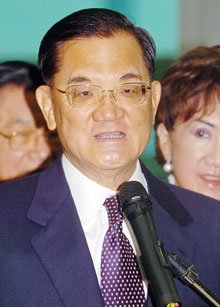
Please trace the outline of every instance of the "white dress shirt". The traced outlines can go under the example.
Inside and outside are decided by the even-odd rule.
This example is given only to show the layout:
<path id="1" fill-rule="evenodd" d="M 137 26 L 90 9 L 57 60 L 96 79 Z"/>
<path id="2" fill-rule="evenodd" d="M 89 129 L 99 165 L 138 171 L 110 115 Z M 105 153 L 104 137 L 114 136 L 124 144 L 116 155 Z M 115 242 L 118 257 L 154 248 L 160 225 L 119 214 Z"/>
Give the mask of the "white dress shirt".
<path id="1" fill-rule="evenodd" d="M 105 187 L 100 185 L 87 177 L 71 164 L 70 162 L 63 153 L 62 162 L 65 176 L 75 203 L 76 207 L 82 226 L 92 258 L 99 283 L 100 285 L 101 250 L 104 238 L 109 226 L 107 211 L 103 205 L 106 198 L 116 195 L 116 191 L 111 190 Z M 137 255 L 139 255 L 139 250 L 136 241 L 127 221 L 124 220 L 122 225 L 124 233 L 130 242 Z M 147 191 L 147 183 L 141 169 L 139 161 L 137 161 L 137 166 L 135 171 L 129 181 L 137 181 L 141 183 Z M 146 280 L 144 286 L 145 293 L 147 293 Z"/>

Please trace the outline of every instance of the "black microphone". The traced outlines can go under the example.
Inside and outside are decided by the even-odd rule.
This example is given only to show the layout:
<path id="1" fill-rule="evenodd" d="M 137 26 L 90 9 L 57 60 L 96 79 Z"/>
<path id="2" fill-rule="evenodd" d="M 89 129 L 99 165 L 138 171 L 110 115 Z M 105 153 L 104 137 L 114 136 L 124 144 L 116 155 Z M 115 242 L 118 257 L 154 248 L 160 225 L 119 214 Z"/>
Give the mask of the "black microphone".
<path id="1" fill-rule="evenodd" d="M 157 305 L 163 307 L 176 302 L 176 306 L 181 306 L 181 301 L 176 288 L 170 268 L 170 264 L 162 242 L 158 237 L 152 216 L 152 203 L 144 187 L 139 182 L 131 181 L 122 185 L 119 192 L 119 198 L 123 214 L 126 216 L 132 228 L 141 252 L 141 260 L 143 269 L 150 286 Z"/>

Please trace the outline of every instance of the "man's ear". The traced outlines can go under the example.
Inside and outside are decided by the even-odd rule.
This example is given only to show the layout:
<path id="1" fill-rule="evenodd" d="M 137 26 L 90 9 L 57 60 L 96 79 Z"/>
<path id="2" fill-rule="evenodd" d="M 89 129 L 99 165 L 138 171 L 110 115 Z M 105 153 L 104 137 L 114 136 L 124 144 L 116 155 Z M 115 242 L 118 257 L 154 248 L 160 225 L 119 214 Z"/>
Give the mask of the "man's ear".
<path id="1" fill-rule="evenodd" d="M 46 85 L 41 85 L 43 86 L 38 87 L 36 91 L 36 98 L 39 106 L 42 112 L 47 123 L 48 129 L 53 130 L 56 128 L 56 123 L 54 114 L 54 110 L 52 101 L 51 96 L 50 87 Z"/>
<path id="2" fill-rule="evenodd" d="M 156 133 L 158 138 L 159 146 L 165 160 L 169 162 L 171 162 L 171 147 L 170 134 L 163 123 L 160 123 L 157 128 Z"/>
<path id="3" fill-rule="evenodd" d="M 151 84 L 152 101 L 153 113 L 153 125 L 155 121 L 155 117 L 157 110 L 161 95 L 161 85 L 159 81 L 153 81 Z"/>

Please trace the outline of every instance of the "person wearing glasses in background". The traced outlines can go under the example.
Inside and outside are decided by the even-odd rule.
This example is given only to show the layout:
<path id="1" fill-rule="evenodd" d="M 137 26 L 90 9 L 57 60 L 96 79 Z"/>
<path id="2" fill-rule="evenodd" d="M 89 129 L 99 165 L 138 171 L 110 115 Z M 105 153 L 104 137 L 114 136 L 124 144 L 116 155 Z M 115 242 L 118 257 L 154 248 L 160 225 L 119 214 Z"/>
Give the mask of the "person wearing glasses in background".
<path id="1" fill-rule="evenodd" d="M 50 130 L 57 129 L 64 153 L 46 170 L 28 177 L 0 185 L 0 224 L 2 228 L 0 239 L 0 274 L 1 278 L 0 289 L 1 306 L 43 307 L 74 306 L 92 307 L 111 306 L 156 306 L 150 284 L 141 274 L 136 258 L 140 253 L 132 234 L 118 206 L 117 192 L 122 184 L 128 181 L 138 181 L 148 192 L 152 202 L 154 220 L 159 235 L 167 249 L 178 255 L 185 261 L 198 267 L 200 271 L 200 279 L 219 296 L 220 272 L 220 207 L 217 201 L 163 182 L 153 176 L 139 159 L 150 139 L 151 131 L 160 97 L 160 83 L 152 80 L 154 69 L 155 46 L 153 40 L 147 31 L 132 24 L 130 20 L 120 13 L 105 9 L 87 9 L 73 13 L 56 23 L 47 33 L 42 40 L 39 53 L 39 64 L 45 83 L 36 90 L 36 97 Z M 200 296 L 187 287 L 180 280 L 175 280 L 176 285 L 184 306 L 207 306 Z"/>
<path id="2" fill-rule="evenodd" d="M 59 149 L 59 144 L 58 139 L 55 134 L 50 136 L 50 140 L 48 140 L 48 131 L 41 111 L 36 101 L 35 94 L 35 89 L 40 85 L 44 84 L 38 68 L 31 64 L 19 61 L 9 61 L 0 64 L 0 182 L 8 181 L 20 177 L 27 175 L 37 170 L 41 170 L 47 166 L 57 157 Z"/>

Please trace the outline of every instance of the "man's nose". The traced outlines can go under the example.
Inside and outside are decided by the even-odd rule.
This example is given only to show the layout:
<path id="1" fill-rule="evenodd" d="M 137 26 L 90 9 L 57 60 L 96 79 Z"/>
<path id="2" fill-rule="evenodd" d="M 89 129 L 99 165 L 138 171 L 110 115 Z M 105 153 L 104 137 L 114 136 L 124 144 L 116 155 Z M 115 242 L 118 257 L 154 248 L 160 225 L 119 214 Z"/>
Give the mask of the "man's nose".
<path id="1" fill-rule="evenodd" d="M 101 98 L 96 108 L 93 112 L 93 119 L 96 121 L 113 121 L 121 118 L 124 116 L 125 110 L 122 108 L 120 106 L 115 100 L 114 96 L 112 91 L 103 91 L 102 94 Z"/>

